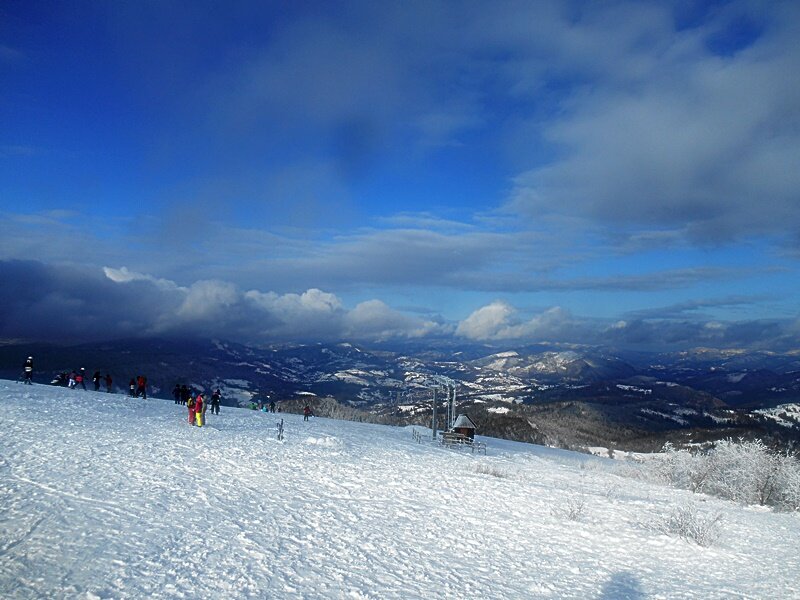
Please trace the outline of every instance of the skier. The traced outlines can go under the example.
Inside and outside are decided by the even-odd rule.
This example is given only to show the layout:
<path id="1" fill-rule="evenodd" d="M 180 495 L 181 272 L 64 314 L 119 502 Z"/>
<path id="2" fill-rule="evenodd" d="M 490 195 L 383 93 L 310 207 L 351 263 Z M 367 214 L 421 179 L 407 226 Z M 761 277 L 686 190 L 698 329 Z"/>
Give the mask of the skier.
<path id="1" fill-rule="evenodd" d="M 220 408 L 221 394 L 220 389 L 216 389 L 212 395 L 211 400 L 211 410 L 212 414 L 219 415 Z"/>
<path id="2" fill-rule="evenodd" d="M 202 393 L 198 392 L 195 402 L 194 408 L 197 426 L 203 427 L 203 419 L 205 408 L 205 403 L 203 398 Z"/>
<path id="3" fill-rule="evenodd" d="M 181 388 L 179 384 L 176 384 L 176 385 L 173 390 L 174 403 L 178 405 L 181 401 Z"/>
<path id="4" fill-rule="evenodd" d="M 269 404 L 269 409 L 271 413 L 275 413 L 276 412 L 275 410 L 276 406 L 274 400 L 271 400 Z"/>
<path id="5" fill-rule="evenodd" d="M 195 400 L 193 394 L 190 395 L 187 401 L 187 405 L 189 414 L 189 424 L 193 426 L 195 425 L 196 418 L 195 413 Z"/>
<path id="6" fill-rule="evenodd" d="M 107 390 L 107 393 L 111 393 L 112 389 L 112 383 L 113 381 L 111 376 L 107 373 L 105 377 L 105 382 Z"/>
<path id="7" fill-rule="evenodd" d="M 23 367 L 24 371 L 24 383 L 32 385 L 33 360 L 33 356 L 29 356 L 26 360 Z"/>
<path id="8" fill-rule="evenodd" d="M 187 386 L 185 384 L 181 386 L 180 395 L 181 393 L 181 403 L 182 405 L 186 405 L 191 395 L 191 393 Z"/>
<path id="9" fill-rule="evenodd" d="M 208 407 L 209 402 L 205 400 L 202 404 L 201 417 L 201 426 L 206 424 L 206 414 Z"/>
<path id="10" fill-rule="evenodd" d="M 308 405 L 306 405 L 303 410 L 304 417 L 304 421 L 308 421 L 309 420 L 309 416 L 313 416 L 313 415 L 312 411 Z"/>
<path id="11" fill-rule="evenodd" d="M 100 389 L 101 376 L 99 371 L 96 371 L 93 376 L 92 380 L 94 384 L 94 391 L 99 391 Z"/>
<path id="12" fill-rule="evenodd" d="M 135 398 L 136 394 L 136 379 L 132 378 L 129 383 L 130 396 Z"/>

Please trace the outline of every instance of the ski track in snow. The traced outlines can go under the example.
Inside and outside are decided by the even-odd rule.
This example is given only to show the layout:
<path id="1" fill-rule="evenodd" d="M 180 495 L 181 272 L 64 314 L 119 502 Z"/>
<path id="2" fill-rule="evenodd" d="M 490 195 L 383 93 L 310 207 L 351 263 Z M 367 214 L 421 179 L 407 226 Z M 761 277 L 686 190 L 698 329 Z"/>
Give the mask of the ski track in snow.
<path id="1" fill-rule="evenodd" d="M 619 477 L 616 463 L 605 459 L 487 438 L 488 456 L 414 442 L 408 429 L 345 422 L 223 407 L 221 416 L 208 415 L 208 427 L 189 427 L 186 409 L 171 402 L 0 381 L 0 595 L 4 598 L 598 598 L 800 598 L 797 547 L 800 531 L 799 515 L 774 513 Z M 651 525 L 688 500 L 723 516 L 723 536 L 709 549 L 657 532 Z M 579 521 L 568 520 L 561 511 L 575 497 L 587 502 Z M 285 441 L 276 440 L 276 420 L 285 419 Z"/>

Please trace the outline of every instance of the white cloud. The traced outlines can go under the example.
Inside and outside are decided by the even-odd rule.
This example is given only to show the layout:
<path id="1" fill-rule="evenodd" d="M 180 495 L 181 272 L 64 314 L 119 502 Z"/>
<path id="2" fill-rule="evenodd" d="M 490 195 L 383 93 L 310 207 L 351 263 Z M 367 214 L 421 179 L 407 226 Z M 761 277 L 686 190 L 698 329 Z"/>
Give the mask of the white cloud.
<path id="1" fill-rule="evenodd" d="M 456 330 L 456 334 L 473 340 L 488 340 L 502 337 L 502 332 L 507 330 L 509 326 L 509 319 L 516 311 L 508 304 L 501 301 L 496 301 L 488 305 L 477 309 L 459 324 Z"/>
<path id="2" fill-rule="evenodd" d="M 477 341 L 503 341 L 528 343 L 535 342 L 598 343 L 601 328 L 601 324 L 585 319 L 575 319 L 568 310 L 558 306 L 547 309 L 527 320 L 521 319 L 519 312 L 516 308 L 502 301 L 496 301 L 475 311 L 459 324 L 455 334 Z"/>
<path id="3" fill-rule="evenodd" d="M 161 278 L 157 278 L 151 275 L 145 274 L 129 270 L 127 267 L 123 266 L 119 268 L 103 267 L 103 271 L 106 277 L 116 283 L 125 283 L 133 281 L 147 281 L 153 283 L 158 287 L 164 290 L 170 290 L 185 289 L 178 286 L 172 281 Z"/>
<path id="4" fill-rule="evenodd" d="M 344 324 L 345 336 L 359 338 L 384 339 L 398 337 L 420 337 L 435 332 L 441 332 L 442 328 L 433 322 L 421 320 L 404 314 L 391 308 L 380 300 L 369 300 L 359 304 L 351 311 L 345 315 Z"/>
<path id="5" fill-rule="evenodd" d="M 221 313 L 236 303 L 239 298 L 239 294 L 233 284 L 221 281 L 207 280 L 193 283 L 186 292 L 185 300 L 178 309 L 176 315 L 179 319 L 192 320 L 199 320 L 223 317 Z"/>
<path id="6" fill-rule="evenodd" d="M 795 41 L 799 12 L 788 3 L 777 3 L 760 36 L 754 37 L 751 45 L 730 56 L 720 56 L 709 49 L 706 39 L 717 23 L 682 31 L 661 27 L 655 29 L 655 38 L 647 41 L 621 36 L 631 42 L 610 65 L 620 66 L 624 77 L 616 77 L 600 68 L 608 52 L 582 52 L 578 55 L 590 63 L 582 65 L 567 56 L 562 67 L 580 68 L 589 83 L 585 89 L 575 85 L 557 118 L 544 122 L 540 130 L 543 138 L 559 149 L 558 158 L 525 171 L 516 178 L 510 207 L 531 216 L 553 213 L 579 217 L 612 230 L 642 228 L 646 231 L 656 228 L 687 236 L 694 243 L 726 241 L 753 234 L 780 234 L 800 228 L 800 217 L 796 210 L 800 171 L 788 165 L 800 163 L 800 81 L 786 75 L 800 70 L 800 46 Z M 625 19 L 616 24 L 607 20 L 577 24 L 574 30 L 617 44 L 617 33 L 627 27 Z"/>

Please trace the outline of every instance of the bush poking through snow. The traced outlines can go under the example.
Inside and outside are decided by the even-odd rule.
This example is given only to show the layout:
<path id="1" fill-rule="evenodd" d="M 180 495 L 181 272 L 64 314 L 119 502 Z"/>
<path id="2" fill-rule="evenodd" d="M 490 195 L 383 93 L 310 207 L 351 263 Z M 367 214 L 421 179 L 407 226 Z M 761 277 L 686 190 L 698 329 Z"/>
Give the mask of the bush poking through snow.
<path id="1" fill-rule="evenodd" d="M 686 540 L 694 542 L 703 547 L 708 547 L 715 543 L 720 536 L 722 516 L 718 513 L 704 515 L 694 503 L 675 508 L 659 529 L 665 533 L 677 535 Z"/>
<path id="2" fill-rule="evenodd" d="M 612 500 L 616 500 L 620 497 L 622 490 L 622 486 L 618 483 L 612 483 L 606 490 L 605 495 L 607 499 Z"/>
<path id="3" fill-rule="evenodd" d="M 725 440 L 717 443 L 715 447 L 704 453 L 692 454 L 684 450 L 677 450 L 669 445 L 665 446 L 665 455 L 656 468 L 655 475 L 677 487 L 713 495 L 745 504 L 755 504 L 771 506 L 786 510 L 798 510 L 800 506 L 800 463 L 792 456 L 771 451 L 762 441 Z"/>
<path id="4" fill-rule="evenodd" d="M 584 513 L 587 505 L 586 497 L 583 492 L 578 494 L 571 494 L 562 505 L 553 506 L 551 509 L 551 514 L 556 517 L 562 518 L 566 518 L 572 521 L 578 521 Z"/>
<path id="5" fill-rule="evenodd" d="M 507 478 L 511 475 L 507 472 L 494 466 L 485 463 L 481 463 L 476 465 L 475 469 L 476 473 L 489 475 L 500 478 Z"/>

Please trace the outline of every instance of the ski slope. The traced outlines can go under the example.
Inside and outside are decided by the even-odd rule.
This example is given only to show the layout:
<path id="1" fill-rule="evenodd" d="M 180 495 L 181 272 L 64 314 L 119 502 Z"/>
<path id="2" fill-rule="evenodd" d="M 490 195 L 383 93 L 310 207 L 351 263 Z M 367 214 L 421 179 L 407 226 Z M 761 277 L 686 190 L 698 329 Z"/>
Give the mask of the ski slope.
<path id="1" fill-rule="evenodd" d="M 800 598 L 799 517 L 697 496 L 618 475 L 620 463 L 595 457 L 487 438 L 487 456 L 414 442 L 410 429 L 371 425 L 226 408 L 203 429 L 188 426 L 186 409 L 171 402 L 0 381 L 0 598 L 18 598 L 628 598 Z M 689 502 L 723 516 L 720 539 L 708 549 L 657 529 L 673 508 Z M 585 504 L 576 521 L 567 517 L 565 509 L 577 499 Z M 285 441 L 276 440 L 276 419 L 285 418 Z"/>

